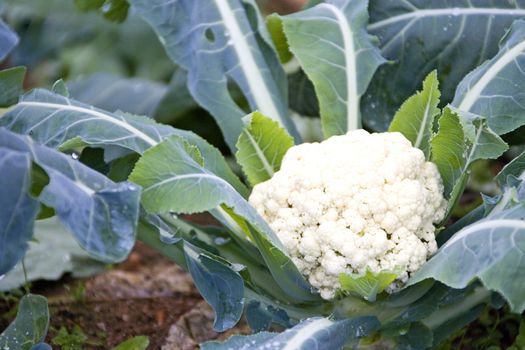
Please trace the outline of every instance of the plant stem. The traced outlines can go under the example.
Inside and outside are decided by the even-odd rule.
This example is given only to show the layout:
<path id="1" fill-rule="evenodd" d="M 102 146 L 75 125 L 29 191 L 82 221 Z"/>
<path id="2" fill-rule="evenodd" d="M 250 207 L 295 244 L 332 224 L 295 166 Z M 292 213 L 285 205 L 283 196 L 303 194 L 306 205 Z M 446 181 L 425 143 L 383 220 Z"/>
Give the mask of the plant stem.
<path id="1" fill-rule="evenodd" d="M 462 315 L 476 306 L 485 302 L 491 296 L 491 292 L 483 287 L 477 287 L 472 294 L 458 303 L 446 306 L 437 310 L 421 321 L 424 324 L 431 329 L 434 329 L 446 322 Z"/>

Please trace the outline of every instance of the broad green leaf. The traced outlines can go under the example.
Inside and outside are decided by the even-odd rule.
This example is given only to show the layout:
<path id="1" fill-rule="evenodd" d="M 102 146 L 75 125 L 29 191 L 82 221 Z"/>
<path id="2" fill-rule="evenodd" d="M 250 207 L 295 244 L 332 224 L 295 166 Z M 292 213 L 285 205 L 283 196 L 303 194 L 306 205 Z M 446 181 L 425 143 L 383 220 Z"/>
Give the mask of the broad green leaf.
<path id="1" fill-rule="evenodd" d="M 482 312 L 488 307 L 483 303 L 476 306 L 469 310 L 465 310 L 465 312 L 458 316 L 447 320 L 442 324 L 432 330 L 433 335 L 433 339 L 432 345 L 437 346 L 443 341 L 452 336 L 457 330 L 467 326 L 469 324 L 479 318 Z"/>
<path id="2" fill-rule="evenodd" d="M 283 290 L 299 300 L 305 300 L 318 299 L 315 295 L 311 294 L 310 287 L 287 255 L 281 243 L 268 225 L 248 203 L 229 183 L 203 166 L 203 160 L 197 148 L 178 136 L 172 136 L 161 143 L 157 146 L 146 151 L 143 156 L 137 163 L 129 179 L 143 187 L 142 203 L 148 212 L 163 213 L 171 211 L 178 213 L 191 213 L 216 210 L 224 205 L 230 208 L 239 216 L 254 227 L 254 232 L 243 232 L 257 239 L 256 243 L 274 277 Z M 230 221 L 235 222 L 232 217 Z"/>
<path id="3" fill-rule="evenodd" d="M 430 140 L 433 134 L 434 119 L 439 115 L 440 111 L 438 107 L 440 95 L 439 88 L 439 83 L 437 79 L 437 72 L 433 70 L 426 78 L 423 83 L 423 89 L 405 101 L 395 115 L 389 128 L 388 132 L 399 132 L 412 142 L 413 146 L 422 150 L 428 160 L 430 154 Z"/>
<path id="4" fill-rule="evenodd" d="M 412 288 L 416 288 L 416 294 L 419 285 L 423 285 L 423 290 L 429 291 L 415 300 L 408 295 L 408 299 L 400 309 L 393 309 L 393 318 L 387 318 L 383 323 L 384 327 L 390 329 L 402 329 L 414 322 L 422 322 L 427 326 L 432 328 L 440 324 L 444 320 L 435 316 L 446 308 L 454 309 L 462 304 L 462 308 L 459 313 L 466 311 L 470 308 L 479 304 L 480 300 L 469 299 L 476 286 L 472 285 L 464 289 L 453 289 L 441 283 L 429 280 L 413 285 L 413 284 L 399 292 L 403 293 Z M 375 307 L 383 311 L 388 313 L 392 304 L 388 299 L 393 299 L 397 301 L 394 305 L 402 301 L 395 293 L 390 296 L 383 305 L 381 303 Z M 463 305 L 466 300 L 469 304 L 472 301 L 472 305 Z M 463 310 L 463 306 L 465 306 L 467 310 Z M 430 285 L 430 289 L 426 288 Z"/>
<path id="5" fill-rule="evenodd" d="M 3 61 L 6 57 L 14 48 L 18 44 L 19 40 L 18 36 L 0 19 L 0 61 Z"/>
<path id="6" fill-rule="evenodd" d="M 466 158 L 465 150 L 467 146 L 465 139 L 465 135 L 458 115 L 449 108 L 445 108 L 439 120 L 439 131 L 431 138 L 431 160 L 438 168 L 442 178 L 445 190 L 445 195 L 449 197 L 462 172 L 461 169 L 465 166 Z"/>
<path id="7" fill-rule="evenodd" d="M 525 116 L 522 105 L 525 101 L 522 92 L 525 87 L 524 79 L 525 59 L 525 21 L 520 20 L 513 23 L 511 28 L 502 41 L 497 55 L 467 75 L 459 84 L 452 104 L 459 110 L 485 116 L 487 117 L 488 126 L 499 135 L 507 133 L 525 124 Z"/>
<path id="8" fill-rule="evenodd" d="M 283 31 L 283 24 L 281 18 L 276 14 L 272 14 L 266 17 L 266 22 L 269 33 L 272 39 L 273 44 L 274 44 L 280 60 L 283 64 L 289 62 L 293 58 L 293 54 L 289 51 L 288 43 L 285 35 Z"/>
<path id="9" fill-rule="evenodd" d="M 268 340 L 273 339 L 276 335 L 276 333 L 268 332 L 261 332 L 256 334 L 248 335 L 234 335 L 229 338 L 225 341 L 209 341 L 201 344 L 200 346 L 201 350 L 228 350 L 232 349 L 241 350 L 248 350 L 257 349 L 258 346 L 265 344 Z"/>
<path id="10" fill-rule="evenodd" d="M 523 82 L 525 78 L 525 20 L 517 20 L 513 24 L 501 43 L 499 52 L 491 59 L 467 75 L 459 84 L 452 104 L 459 110 L 487 117 L 488 126 L 498 135 L 507 133 L 525 124 L 525 97 L 523 93 Z"/>
<path id="11" fill-rule="evenodd" d="M 483 62 L 497 53 L 499 41 L 514 20 L 525 16 L 525 2 L 521 0 L 511 2 L 494 0 L 478 2 L 458 0 L 440 1 L 415 0 L 395 1 L 371 0 L 369 8 L 370 16 L 368 31 L 379 38 L 382 55 L 393 62 L 378 69 L 367 92 L 363 98 L 363 123 L 376 131 L 387 130 L 392 117 L 401 104 L 418 89 L 420 83 L 432 70 L 437 69 L 438 75 L 441 85 L 442 101 L 446 104 L 452 101 L 457 86 L 464 76 Z"/>
<path id="12" fill-rule="evenodd" d="M 184 246 L 184 252 L 188 269 L 198 290 L 205 300 L 211 305 L 215 312 L 214 330 L 218 332 L 223 332 L 235 326 L 239 321 L 243 311 L 244 305 L 244 284 L 243 279 L 231 264 L 200 249 L 185 241 Z"/>
<path id="13" fill-rule="evenodd" d="M 376 296 L 387 288 L 398 277 L 398 273 L 386 271 L 382 271 L 376 274 L 367 269 L 365 275 L 358 275 L 340 274 L 339 279 L 342 291 L 358 295 L 368 301 L 373 302 L 376 300 Z"/>
<path id="14" fill-rule="evenodd" d="M 23 84 L 26 71 L 26 67 L 16 67 L 0 71 L 0 107 L 7 107 L 17 103 L 19 98 L 19 96 L 23 94 Z"/>
<path id="15" fill-rule="evenodd" d="M 308 301 L 315 300 L 319 301 L 318 296 L 313 294 L 313 289 L 301 274 L 288 255 L 285 249 L 281 247 L 281 242 L 276 243 L 272 238 L 274 234 L 269 228 L 259 229 L 261 225 L 255 221 L 247 220 L 249 226 L 250 236 L 258 247 L 261 254 L 272 275 L 281 288 L 289 295 L 299 300 L 303 300 Z"/>
<path id="16" fill-rule="evenodd" d="M 398 350 L 426 349 L 430 348 L 432 346 L 433 334 L 431 330 L 423 324 L 419 322 L 415 322 L 410 324 L 401 331 L 397 330 L 392 338 L 393 342 L 390 346 Z M 384 338 L 389 338 L 387 337 L 383 335 Z"/>
<path id="17" fill-rule="evenodd" d="M 314 86 L 302 69 L 298 71 L 288 75 L 288 82 L 290 94 L 289 99 L 290 108 L 301 115 L 311 117 L 320 116 L 319 107 L 319 102 L 318 102 Z"/>
<path id="18" fill-rule="evenodd" d="M 30 350 L 34 346 L 44 341 L 47 333 L 49 321 L 49 314 L 47 300 L 43 296 L 28 294 L 21 299 L 18 309 L 17 315 L 15 319 L 0 335 L 0 348 L 14 350 Z"/>
<path id="19" fill-rule="evenodd" d="M 495 179 L 499 184 L 501 186 L 506 186 L 507 184 L 508 177 L 514 177 L 518 178 L 522 176 L 525 169 L 525 152 L 523 152 L 506 165 L 497 175 Z"/>
<path id="20" fill-rule="evenodd" d="M 71 273 L 73 277 L 77 278 L 90 276 L 104 269 L 104 264 L 91 259 L 87 253 L 81 248 L 70 233 L 62 226 L 55 216 L 54 218 L 38 221 L 35 223 L 33 240 L 29 241 L 29 248 L 24 257 L 24 268 L 20 262 L 0 280 L 0 291 L 8 291 L 23 286 L 26 282 L 26 276 L 28 282 L 43 280 L 54 281 L 60 279 L 65 273 Z"/>
<path id="21" fill-rule="evenodd" d="M 126 78 L 107 73 L 98 73 L 84 77 L 68 82 L 68 87 L 71 99 L 108 111 L 115 111 L 120 110 L 124 112 L 139 115 L 153 116 L 156 109 L 168 90 L 166 85 L 164 84 L 139 78 Z"/>
<path id="22" fill-rule="evenodd" d="M 137 12 L 156 30 L 170 57 L 188 72 L 188 87 L 195 100 L 213 115 L 222 131 L 229 146 L 234 151 L 236 142 L 242 130 L 242 117 L 246 114 L 234 101 L 228 89 L 228 79 L 233 80 L 243 93 L 252 111 L 256 110 L 277 121 L 297 139 L 297 133 L 288 115 L 286 78 L 268 33 L 263 19 L 258 12 L 255 2 L 251 0 L 182 0 L 178 1 L 164 0 L 132 0 L 131 3 Z"/>
<path id="23" fill-rule="evenodd" d="M 245 126 L 236 145 L 237 149 L 236 157 L 243 170 L 252 186 L 270 179 L 280 168 L 281 162 L 287 150 L 294 145 L 293 138 L 282 128 L 274 121 L 258 112 L 254 112 L 244 118 Z"/>
<path id="24" fill-rule="evenodd" d="M 487 120 L 479 116 L 464 113 L 446 106 L 439 120 L 439 131 L 431 140 L 432 153 L 431 161 L 437 165 L 445 186 L 445 195 L 449 201 L 447 211 L 446 220 L 462 194 L 470 173 L 469 168 L 474 161 L 481 159 L 494 159 L 502 155 L 508 148 L 507 144 L 487 126 Z"/>
<path id="25" fill-rule="evenodd" d="M 437 234 L 436 240 L 439 246 L 443 245 L 453 235 L 461 229 L 468 225 L 469 225 L 481 219 L 485 216 L 485 209 L 483 205 L 481 205 L 465 215 L 460 219 L 455 222 L 451 225 L 447 227 L 442 231 Z"/>
<path id="26" fill-rule="evenodd" d="M 516 206 L 491 215 L 464 228 L 451 237 L 426 264 L 411 277 L 409 284 L 413 284 L 428 278 L 437 280 L 453 288 L 464 288 L 474 279 L 478 278 L 487 289 L 500 293 L 508 301 L 513 311 L 521 313 L 525 308 L 525 296 L 523 292 L 523 281 L 525 277 L 525 261 L 522 257 L 525 253 L 525 223 L 523 219 L 525 212 L 525 205 L 521 203 Z"/>
<path id="27" fill-rule="evenodd" d="M 323 131 L 326 137 L 339 134 L 344 134 L 349 130 L 361 128 L 360 100 L 372 78 L 378 66 L 385 62 L 371 38 L 366 31 L 366 26 L 368 22 L 367 0 L 331 0 L 300 12 L 282 17 L 285 32 L 291 50 L 314 85 L 319 100 Z"/>
<path id="28" fill-rule="evenodd" d="M 13 150 L 9 148 L 5 148 L 0 145 L 0 168 L 4 174 L 0 178 L 0 275 L 4 275 L 16 265 L 24 255 L 28 247 L 28 241 L 33 237 L 33 224 L 40 208 L 38 202 L 30 196 L 31 180 L 31 157 L 26 153 Z"/>
<path id="29" fill-rule="evenodd" d="M 348 342 L 369 335 L 374 331 L 379 328 L 380 324 L 378 320 L 374 317 L 368 317 L 356 317 L 338 321 L 333 321 L 326 318 L 318 317 L 310 318 L 303 321 L 294 327 L 287 330 L 279 334 L 268 333 L 266 332 L 246 337 L 233 337 L 223 343 L 217 342 L 209 342 L 202 345 L 202 350 L 246 349 L 263 350 L 263 349 L 272 350 L 286 349 L 303 350 L 339 350 Z"/>
<path id="30" fill-rule="evenodd" d="M 78 102 L 42 89 L 37 89 L 25 95 L 15 107 L 0 118 L 0 126 L 4 126 L 17 133 L 30 135 L 35 141 L 54 148 L 63 148 L 69 144 L 70 148 L 75 143 L 105 148 L 109 152 L 116 152 L 118 158 L 127 152 L 132 151 L 142 154 L 148 148 L 158 144 L 161 140 L 171 135 L 179 135 L 198 147 L 205 160 L 206 166 L 233 185 L 241 194 L 247 195 L 248 190 L 233 173 L 219 151 L 197 135 L 190 132 L 173 128 L 167 125 L 159 124 L 148 118 L 120 113 L 110 113 Z"/>
<path id="31" fill-rule="evenodd" d="M 149 339 L 147 336 L 136 336 L 134 337 L 129 339 L 121 343 L 112 349 L 113 350 L 146 350 L 150 344 Z"/>
<path id="32" fill-rule="evenodd" d="M 140 197 L 140 188 L 128 182 L 115 183 L 71 157 L 35 143 L 29 138 L 12 133 L 0 127 L 0 149 L 6 149 L 27 155 L 35 163 L 43 169 L 49 178 L 49 184 L 43 189 L 38 198 L 41 203 L 54 209 L 59 219 L 64 225 L 75 237 L 80 245 L 93 256 L 104 262 L 115 262 L 122 261 L 129 253 L 135 242 L 135 227 L 137 223 Z"/>
<path id="33" fill-rule="evenodd" d="M 246 302 L 245 313 L 247 322 L 253 332 L 259 332 L 268 330 L 272 323 L 276 323 L 286 328 L 291 327 L 290 319 L 285 310 L 273 307 L 272 305 L 265 305 L 258 301 L 252 300 Z"/>
<path id="34" fill-rule="evenodd" d="M 172 123 L 179 120 L 193 111 L 198 109 L 199 107 L 198 103 L 194 100 L 189 91 L 187 85 L 188 73 L 179 67 L 174 73 L 168 86 L 166 93 L 155 110 L 155 114 L 152 114 L 157 121 L 168 124 Z M 222 138 L 222 134 L 216 137 Z M 211 123 L 215 123 L 213 118 Z"/>

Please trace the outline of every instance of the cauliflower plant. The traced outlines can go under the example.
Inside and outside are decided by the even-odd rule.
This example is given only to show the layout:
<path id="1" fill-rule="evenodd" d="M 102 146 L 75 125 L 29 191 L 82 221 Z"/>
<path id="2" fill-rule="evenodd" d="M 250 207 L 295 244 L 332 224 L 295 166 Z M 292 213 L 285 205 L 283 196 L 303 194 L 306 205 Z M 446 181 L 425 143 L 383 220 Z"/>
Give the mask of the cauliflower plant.
<path id="1" fill-rule="evenodd" d="M 269 180 L 255 186 L 249 200 L 276 233 L 299 269 L 320 292 L 324 299 L 332 299 L 339 287 L 339 273 L 364 275 L 368 269 L 374 273 L 386 270 L 400 272 L 397 280 L 390 286 L 391 290 L 408 279 L 409 274 L 417 270 L 437 248 L 434 223 L 441 221 L 445 215 L 446 201 L 443 196 L 443 184 L 436 165 L 425 160 L 423 152 L 415 147 L 400 133 L 369 133 L 363 130 L 356 130 L 341 136 L 334 136 L 320 143 L 306 143 L 290 148 L 283 159 L 280 170 Z"/>

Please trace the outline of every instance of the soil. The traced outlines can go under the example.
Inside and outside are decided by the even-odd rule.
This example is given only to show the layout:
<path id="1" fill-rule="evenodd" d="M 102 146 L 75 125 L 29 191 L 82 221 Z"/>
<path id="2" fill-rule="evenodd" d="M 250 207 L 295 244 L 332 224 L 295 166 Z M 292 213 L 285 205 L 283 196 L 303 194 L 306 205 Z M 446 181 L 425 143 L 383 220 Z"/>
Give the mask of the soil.
<path id="1" fill-rule="evenodd" d="M 82 280 L 66 277 L 59 281 L 53 282 L 35 283 L 31 289 L 32 293 L 44 295 L 48 298 L 50 314 L 50 327 L 47 342 L 53 345 L 53 349 L 62 349 L 52 340 L 63 326 L 70 334 L 78 327 L 88 337 L 82 344 L 71 349 L 109 349 L 125 340 L 138 335 L 147 335 L 151 343 L 148 349 L 176 350 L 197 349 L 200 342 L 216 339 L 226 339 L 233 333 L 249 333 L 249 329 L 243 321 L 231 331 L 220 334 L 212 330 L 214 312 L 200 296 L 187 273 L 173 263 L 145 245 L 139 242 L 127 260 L 123 263 L 98 275 Z M 0 329 L 4 329 L 14 317 L 16 304 L 7 300 L 0 301 Z M 197 221 L 207 221 L 196 217 Z"/>

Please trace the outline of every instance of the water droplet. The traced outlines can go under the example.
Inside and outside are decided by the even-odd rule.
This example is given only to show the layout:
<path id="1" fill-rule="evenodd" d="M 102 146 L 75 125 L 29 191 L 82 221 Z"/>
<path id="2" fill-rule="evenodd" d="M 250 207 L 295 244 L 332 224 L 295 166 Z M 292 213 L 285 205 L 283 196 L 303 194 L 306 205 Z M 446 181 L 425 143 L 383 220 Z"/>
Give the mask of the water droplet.
<path id="1" fill-rule="evenodd" d="M 228 238 L 220 237 L 216 237 L 214 240 L 214 242 L 215 244 L 220 246 L 228 243 L 232 239 Z"/>
<path id="2" fill-rule="evenodd" d="M 233 45 L 233 40 L 231 39 L 227 41 L 227 45 Z"/>
<path id="3" fill-rule="evenodd" d="M 453 8 L 452 11 L 452 15 L 454 16 L 458 16 L 460 13 L 460 9 L 458 8 Z"/>
<path id="4" fill-rule="evenodd" d="M 71 155 L 71 156 L 74 160 L 78 160 L 79 158 L 79 154 L 77 152 L 73 152 Z"/>
<path id="5" fill-rule="evenodd" d="M 6 275 L 4 274 L 2 275 L 0 275 L 0 279 L 1 281 L 4 277 L 5 278 Z"/>
<path id="6" fill-rule="evenodd" d="M 447 31 L 449 29 L 447 27 L 443 27 L 443 31 Z"/>

